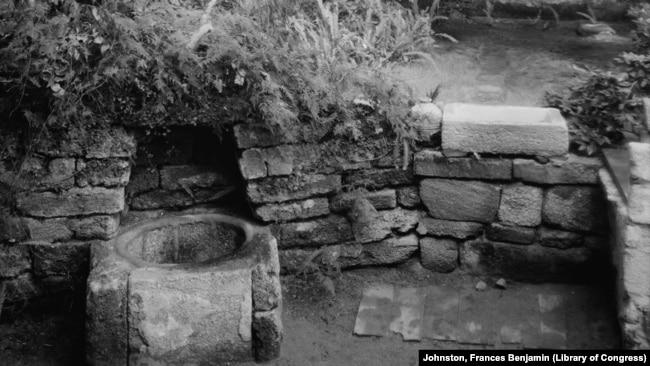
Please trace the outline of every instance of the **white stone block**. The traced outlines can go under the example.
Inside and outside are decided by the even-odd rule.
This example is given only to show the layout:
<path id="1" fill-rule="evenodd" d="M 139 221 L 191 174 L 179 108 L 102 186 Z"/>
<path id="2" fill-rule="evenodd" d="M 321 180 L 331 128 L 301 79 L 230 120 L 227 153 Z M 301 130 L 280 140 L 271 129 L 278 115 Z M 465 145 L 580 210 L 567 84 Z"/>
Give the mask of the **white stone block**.
<path id="1" fill-rule="evenodd" d="M 518 154 L 548 156 L 562 155 L 567 154 L 569 145 L 567 123 L 557 109 L 548 108 L 480 105 L 458 103 L 446 104 L 443 112 L 442 137 L 443 150 L 454 150 L 468 152 L 502 154 Z"/>

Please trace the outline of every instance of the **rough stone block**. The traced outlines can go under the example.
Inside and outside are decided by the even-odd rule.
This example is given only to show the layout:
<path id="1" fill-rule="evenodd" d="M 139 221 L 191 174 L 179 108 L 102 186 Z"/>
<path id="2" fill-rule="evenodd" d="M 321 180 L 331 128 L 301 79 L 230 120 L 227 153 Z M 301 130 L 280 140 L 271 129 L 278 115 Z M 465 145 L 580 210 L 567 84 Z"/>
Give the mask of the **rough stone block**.
<path id="1" fill-rule="evenodd" d="M 482 233 L 483 225 L 484 224 L 473 222 L 452 221 L 435 219 L 427 217 L 420 217 L 417 230 L 420 235 L 428 235 L 453 237 L 459 239 L 464 239 L 478 236 Z"/>
<path id="2" fill-rule="evenodd" d="M 418 103 L 411 108 L 410 112 L 411 118 L 410 125 L 416 130 L 420 141 L 429 141 L 432 135 L 441 131 L 442 111 L 435 103 Z"/>
<path id="3" fill-rule="evenodd" d="M 279 222 L 290 221 L 298 219 L 304 219 L 327 215 L 330 213 L 329 204 L 328 200 L 325 198 L 315 198 L 301 201 L 297 201 L 288 203 L 274 204 L 269 204 L 261 206 L 255 209 L 256 215 L 264 221 L 267 222 Z"/>
<path id="4" fill-rule="evenodd" d="M 331 204 L 331 210 L 334 212 L 343 212 L 349 210 L 353 205 L 356 198 L 363 198 L 367 200 L 378 210 L 395 208 L 397 203 L 396 192 L 394 189 L 386 189 L 379 191 L 371 192 L 361 189 L 353 192 L 339 194 L 332 199 Z"/>
<path id="5" fill-rule="evenodd" d="M 286 248 L 296 246 L 320 246 L 326 244 L 340 243 L 349 241 L 353 239 L 352 231 L 350 223 L 346 218 L 338 216 L 332 215 L 325 218 L 311 221 L 281 224 L 277 224 L 272 227 L 280 248 Z"/>
<path id="6" fill-rule="evenodd" d="M 88 364 L 103 366 L 124 365 L 128 364 L 128 354 L 127 297 L 128 274 L 134 268 L 131 264 L 117 257 L 105 242 L 96 242 L 91 245 L 91 260 L 93 264 L 93 269 L 88 278 L 86 305 L 86 357 Z"/>
<path id="7" fill-rule="evenodd" d="M 78 172 L 76 178 L 77 185 L 81 187 L 92 186 L 102 186 L 106 187 L 125 186 L 129 183 L 130 171 L 130 165 L 128 160 L 116 159 L 100 159 L 84 160 L 78 159 L 77 164 L 77 168 Z"/>
<path id="8" fill-rule="evenodd" d="M 70 219 L 68 222 L 68 227 L 74 232 L 76 237 L 80 239 L 99 239 L 106 240 L 112 238 L 117 233 L 120 222 L 120 214 L 115 214 L 113 215 L 101 215 L 93 216 L 77 219 Z"/>
<path id="9" fill-rule="evenodd" d="M 543 190 L 537 187 L 515 184 L 503 188 L 502 192 L 500 205 L 498 215 L 500 221 L 507 222 L 521 226 L 538 226 L 541 222 L 541 218 L 543 199 Z"/>
<path id="10" fill-rule="evenodd" d="M 346 177 L 345 182 L 348 185 L 355 187 L 362 187 L 370 189 L 380 189 L 388 186 L 409 185 L 414 183 L 412 170 L 409 167 L 407 170 L 395 169 L 379 169 L 369 170 L 353 171 Z"/>
<path id="11" fill-rule="evenodd" d="M 646 143 L 640 143 L 630 142 L 628 145 L 630 156 L 630 177 L 632 181 L 638 184 L 642 182 L 650 183 L 650 144 Z"/>
<path id="12" fill-rule="evenodd" d="M 254 203 L 268 203 L 279 202 L 302 199 L 317 195 L 322 195 L 330 193 L 341 187 L 341 177 L 338 175 L 307 175 L 295 177 L 264 178 L 256 181 L 250 182 L 247 187 L 247 194 L 250 200 Z"/>
<path id="13" fill-rule="evenodd" d="M 58 243 L 54 244 L 44 243 L 30 243 L 29 246 L 32 252 L 34 273 L 39 276 L 58 275 L 81 274 L 87 273 L 89 264 L 89 254 L 90 242 L 69 242 L 67 243 Z"/>
<path id="14" fill-rule="evenodd" d="M 134 156 L 136 149 L 136 142 L 134 136 L 123 129 L 114 127 L 107 129 L 95 129 L 86 131 L 86 136 L 84 147 L 86 158 L 103 159 L 114 157 L 127 158 Z"/>
<path id="15" fill-rule="evenodd" d="M 32 193 L 21 193 L 17 195 L 17 206 L 20 211 L 27 215 L 39 217 L 54 217 L 71 216 L 95 214 L 105 214 L 116 213 L 122 211 L 124 207 L 124 188 L 113 188 L 88 187 L 84 188 L 73 188 L 58 194 L 50 192 Z"/>
<path id="16" fill-rule="evenodd" d="M 242 149 L 246 149 L 254 147 L 261 147 L 277 145 L 286 142 L 286 137 L 283 135 L 278 133 L 274 133 L 265 127 L 260 125 L 246 124 L 239 124 L 234 127 L 235 139 L 238 147 Z"/>
<path id="17" fill-rule="evenodd" d="M 33 157 L 29 157 L 24 160 L 21 166 L 21 170 L 25 179 L 24 179 L 28 187 L 23 187 L 35 190 L 62 189 L 68 189 L 74 187 L 75 165 L 75 159 L 69 158 L 56 158 L 47 162 L 43 159 Z"/>
<path id="18" fill-rule="evenodd" d="M 132 169 L 129 182 L 125 189 L 128 196 L 131 196 L 158 188 L 160 184 L 160 175 L 158 170 L 154 167 L 137 167 Z"/>
<path id="19" fill-rule="evenodd" d="M 393 210 L 379 211 L 379 218 L 382 223 L 381 225 L 388 227 L 392 230 L 398 232 L 396 233 L 405 234 L 417 227 L 419 220 L 422 215 L 420 211 L 414 210 L 408 210 L 397 208 Z"/>
<path id="20" fill-rule="evenodd" d="M 444 178 L 460 178 L 479 179 L 508 180 L 512 178 L 512 161 L 507 159 L 477 159 L 473 157 L 455 158 L 447 158 L 441 152 L 430 150 L 422 150 L 415 155 L 414 169 L 416 175 Z"/>
<path id="21" fill-rule="evenodd" d="M 14 277 L 19 275 L 22 273 L 31 269 L 32 263 L 29 253 L 29 248 L 24 245 L 16 245 L 12 246 L 4 245 L 0 245 L 0 277 Z"/>
<path id="22" fill-rule="evenodd" d="M 281 308 L 277 308 L 273 310 L 265 312 L 258 312 L 254 313 L 253 322 L 253 351 L 256 362 L 262 362 L 269 361 L 277 358 L 280 356 L 283 328 L 281 318 Z"/>
<path id="23" fill-rule="evenodd" d="M 543 221 L 547 223 L 565 230 L 573 231 L 594 232 L 606 230 L 605 212 L 605 207 L 601 191 L 596 187 L 570 186 L 556 186 L 547 190 L 545 194 L 543 213 Z"/>
<path id="24" fill-rule="evenodd" d="M 382 240 L 390 235 L 391 233 L 390 227 L 384 224 L 384 221 L 379 220 L 379 214 L 369 201 L 363 198 L 357 198 L 354 203 L 349 213 L 349 216 L 352 223 L 352 231 L 356 242 L 365 243 Z"/>
<path id="25" fill-rule="evenodd" d="M 270 239 L 274 241 L 269 247 L 271 249 L 264 254 L 268 257 L 263 259 L 253 268 L 252 275 L 252 280 L 253 292 L 252 296 L 253 304 L 253 311 L 270 311 L 274 309 L 279 309 L 281 306 L 282 291 L 280 281 L 280 267 L 277 243 L 277 239 Z"/>
<path id="26" fill-rule="evenodd" d="M 225 364 L 237 361 L 251 361 L 252 326 L 251 271 L 246 268 L 227 271 L 170 271 L 166 269 L 150 268 L 138 268 L 129 275 L 128 317 L 129 335 L 129 364 Z"/>
<path id="27" fill-rule="evenodd" d="M 5 303 L 13 303 L 27 301 L 36 298 L 42 294 L 40 289 L 37 285 L 31 273 L 25 273 L 15 278 L 9 279 L 1 282 L 5 285 Z"/>
<path id="28" fill-rule="evenodd" d="M 414 208 L 418 206 L 421 202 L 419 192 L 417 186 L 409 186 L 407 187 L 402 187 L 397 190 L 397 203 L 401 206 L 408 208 Z"/>
<path id="29" fill-rule="evenodd" d="M 574 155 L 569 155 L 568 159 L 560 159 L 554 158 L 545 164 L 541 164 L 533 160 L 527 159 L 514 159 L 514 177 L 523 181 L 541 184 L 598 184 L 598 171 L 602 166 L 602 162 L 597 158 L 582 157 Z"/>
<path id="30" fill-rule="evenodd" d="M 579 247 L 583 245 L 583 236 L 577 233 L 565 231 L 549 229 L 550 228 L 541 227 L 538 232 L 539 238 L 539 244 L 543 246 L 556 248 L 561 249 L 565 249 L 575 247 Z"/>
<path id="31" fill-rule="evenodd" d="M 437 272 L 445 273 L 453 271 L 458 266 L 458 245 L 454 240 L 448 239 L 426 238 L 420 238 L 420 253 L 422 266 L 430 270 Z"/>
<path id="32" fill-rule="evenodd" d="M 289 175 L 293 173 L 296 163 L 300 164 L 297 160 L 303 160 L 306 158 L 313 158 L 312 154 L 303 155 L 308 149 L 303 146 L 280 145 L 275 147 L 264 149 L 262 153 L 265 164 L 267 167 L 268 176 L 278 176 Z"/>
<path id="33" fill-rule="evenodd" d="M 133 198 L 130 203 L 132 208 L 138 210 L 145 210 L 162 208 L 185 207 L 203 203 L 211 202 L 223 197 L 224 191 L 220 189 L 193 189 L 191 195 L 187 192 L 183 190 L 172 191 L 160 190 L 155 190 L 143 193 Z"/>
<path id="34" fill-rule="evenodd" d="M 267 176 L 267 167 L 265 163 L 260 149 L 251 149 L 243 151 L 241 159 L 240 157 L 239 161 L 239 165 L 243 178 L 248 179 L 253 179 L 262 178 Z"/>
<path id="35" fill-rule="evenodd" d="M 375 265 L 387 265 L 401 263 L 413 256 L 418 251 L 418 237 L 414 234 L 397 238 L 389 238 L 376 243 L 362 244 L 344 244 L 332 249 L 337 251 L 335 256 L 338 257 L 337 261 L 342 268 Z"/>
<path id="36" fill-rule="evenodd" d="M 558 110 L 549 108 L 477 105 L 457 103 L 451 103 L 444 106 L 442 137 L 442 145 L 444 150 L 448 149 L 468 152 L 502 154 L 519 154 L 548 156 L 565 155 L 568 151 L 568 130 L 566 122 Z"/>
<path id="37" fill-rule="evenodd" d="M 165 166 L 160 170 L 161 184 L 161 188 L 168 190 L 177 190 L 191 188 L 207 188 L 215 186 L 224 186 L 230 184 L 230 179 L 222 173 L 214 170 L 213 168 L 205 166 L 187 165 L 180 165 L 176 166 Z"/>
<path id="38" fill-rule="evenodd" d="M 421 198 L 429 212 L 430 216 L 439 219 L 459 221 L 473 221 L 487 223 L 492 222 L 497 213 L 500 197 L 500 190 L 499 186 L 487 183 L 475 181 L 466 181 L 442 179 L 425 179 L 420 182 L 420 192 Z"/>
<path id="39" fill-rule="evenodd" d="M 630 188 L 629 205 L 629 218 L 633 223 L 642 224 L 650 225 L 650 183 L 645 183 L 645 185 L 638 185 L 632 184 Z"/>
<path id="40" fill-rule="evenodd" d="M 49 242 L 64 241 L 72 238 L 73 232 L 67 227 L 67 219 L 63 218 L 41 220 L 37 219 L 25 218 L 24 221 L 29 231 L 29 237 L 33 240 Z"/>
<path id="41" fill-rule="evenodd" d="M 536 245 L 514 245 L 478 239 L 461 244 L 460 257 L 461 267 L 467 270 L 470 274 L 479 275 L 504 276 L 516 280 L 539 282 L 550 281 L 573 282 L 583 281 L 594 275 L 596 268 L 593 268 L 590 259 L 590 251 L 585 248 L 572 248 L 564 250 L 560 250 L 553 248 L 547 248 Z"/>
<path id="42" fill-rule="evenodd" d="M 494 223 L 486 230 L 486 235 L 488 239 L 499 242 L 505 242 L 519 244 L 531 244 L 534 242 L 536 233 L 534 228 L 522 227 L 509 224 L 498 223 Z"/>

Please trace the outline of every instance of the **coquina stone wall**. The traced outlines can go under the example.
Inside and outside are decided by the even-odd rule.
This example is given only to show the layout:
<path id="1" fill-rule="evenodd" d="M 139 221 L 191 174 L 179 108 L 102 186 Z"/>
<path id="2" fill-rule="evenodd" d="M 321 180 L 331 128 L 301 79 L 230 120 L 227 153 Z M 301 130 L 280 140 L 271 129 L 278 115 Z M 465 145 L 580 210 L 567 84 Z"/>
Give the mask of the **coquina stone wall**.
<path id="1" fill-rule="evenodd" d="M 608 168 L 600 171 L 601 182 L 607 194 L 609 217 L 612 228 L 611 245 L 613 262 L 616 269 L 616 285 L 619 317 L 625 348 L 650 349 L 650 139 L 646 132 L 639 142 L 632 142 L 628 144 L 626 153 L 620 154 L 625 160 L 617 161 L 613 158 L 608 161 Z M 644 100 L 645 112 L 644 122 L 646 130 L 650 132 L 650 99 Z"/>
<path id="2" fill-rule="evenodd" d="M 477 274 L 503 275 L 514 279 L 569 281 L 585 280 L 602 269 L 606 262 L 607 228 L 603 197 L 598 182 L 599 159 L 567 155 L 568 137 L 566 124 L 557 111 L 538 108 L 491 107 L 453 104 L 445 107 L 442 117 L 442 148 L 425 148 L 410 156 L 405 170 L 401 158 L 378 151 L 365 150 L 365 156 L 358 156 L 358 146 L 340 138 L 318 143 L 318 136 L 308 136 L 302 142 L 290 144 L 283 137 L 249 125 L 236 125 L 236 140 L 242 152 L 239 162 L 242 174 L 247 181 L 247 196 L 258 218 L 272 226 L 279 242 L 282 269 L 287 272 L 301 270 L 321 247 L 319 259 L 344 268 L 371 265 L 393 265 L 417 256 L 424 267 L 437 272 L 466 271 Z M 441 130 L 440 111 L 430 113 L 420 129 L 431 134 Z M 435 105 L 420 104 L 413 111 L 436 111 Z"/>
<path id="3" fill-rule="evenodd" d="M 4 289 L 5 301 L 11 303 L 68 290 L 84 288 L 87 274 L 89 247 L 94 240 L 105 240 L 115 235 L 120 224 L 120 215 L 125 208 L 125 187 L 129 181 L 131 169 L 130 158 L 135 154 L 136 144 L 133 135 L 120 128 L 86 131 L 54 131 L 35 140 L 32 146 L 33 152 L 18 168 L 5 161 L 0 161 L 0 182 L 11 189 L 9 202 L 3 207 L 0 239 L 6 243 L 0 246 L 0 282 Z M 14 203 L 15 213 L 10 214 L 8 205 Z"/>

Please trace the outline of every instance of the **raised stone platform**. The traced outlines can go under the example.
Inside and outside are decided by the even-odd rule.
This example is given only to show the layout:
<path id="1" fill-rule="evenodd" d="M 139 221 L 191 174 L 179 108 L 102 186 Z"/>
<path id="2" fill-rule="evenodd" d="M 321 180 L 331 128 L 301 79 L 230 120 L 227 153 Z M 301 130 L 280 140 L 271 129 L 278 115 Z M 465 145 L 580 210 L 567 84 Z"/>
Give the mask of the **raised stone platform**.
<path id="1" fill-rule="evenodd" d="M 458 151 L 470 153 L 507 154 L 519 154 L 537 156 L 555 156 L 568 154 L 568 125 L 558 110 L 549 108 L 479 105 L 458 103 L 446 104 L 443 115 L 442 136 L 443 151 Z"/>

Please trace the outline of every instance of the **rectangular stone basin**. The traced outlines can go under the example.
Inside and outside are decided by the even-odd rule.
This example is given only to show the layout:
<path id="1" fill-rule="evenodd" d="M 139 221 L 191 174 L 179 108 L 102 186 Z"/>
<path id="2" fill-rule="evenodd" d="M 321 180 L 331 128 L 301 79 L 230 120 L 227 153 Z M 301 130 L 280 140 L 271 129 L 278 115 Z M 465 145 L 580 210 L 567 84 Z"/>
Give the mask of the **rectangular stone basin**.
<path id="1" fill-rule="evenodd" d="M 466 152 L 497 154 L 519 154 L 535 156 L 555 156 L 567 154 L 569 145 L 567 124 L 558 109 L 549 108 L 481 105 L 457 103 L 451 103 L 444 106 L 442 128 L 442 142 L 443 150 L 452 150 Z"/>

